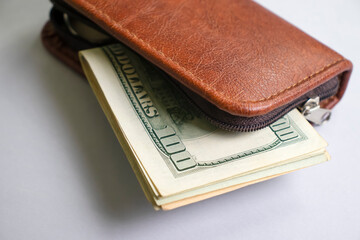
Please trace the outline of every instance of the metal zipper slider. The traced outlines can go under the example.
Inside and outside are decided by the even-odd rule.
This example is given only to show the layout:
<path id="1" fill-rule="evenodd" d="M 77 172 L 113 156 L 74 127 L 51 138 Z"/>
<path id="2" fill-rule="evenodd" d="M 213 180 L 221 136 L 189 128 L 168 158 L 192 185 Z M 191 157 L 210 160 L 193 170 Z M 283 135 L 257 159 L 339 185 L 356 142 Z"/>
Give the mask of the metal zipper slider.
<path id="1" fill-rule="evenodd" d="M 311 98 L 300 108 L 301 112 L 307 120 L 317 125 L 320 125 L 329 120 L 331 116 L 331 110 L 322 108 L 320 106 L 320 100 L 319 95 L 315 97 Z"/>

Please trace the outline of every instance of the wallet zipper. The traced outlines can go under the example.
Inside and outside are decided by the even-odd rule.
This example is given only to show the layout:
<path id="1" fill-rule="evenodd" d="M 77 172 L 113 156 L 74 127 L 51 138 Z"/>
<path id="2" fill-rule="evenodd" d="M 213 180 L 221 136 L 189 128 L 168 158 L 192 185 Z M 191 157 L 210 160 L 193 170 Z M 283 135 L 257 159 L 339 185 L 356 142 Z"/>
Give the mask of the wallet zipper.
<path id="1" fill-rule="evenodd" d="M 280 117 L 278 116 L 273 117 L 262 123 L 251 126 L 247 126 L 241 127 L 236 128 L 236 131 L 242 131 L 246 132 L 258 130 L 267 126 L 274 122 L 282 116 L 289 112 L 296 107 L 298 108 L 307 120 L 317 125 L 321 125 L 321 124 L 329 119 L 331 115 L 331 110 L 322 108 L 320 108 L 320 101 L 325 100 L 333 96 L 337 93 L 339 85 L 325 92 L 323 92 L 317 96 L 309 98 L 307 97 L 302 97 L 294 101 L 287 105 L 286 109 Z M 224 125 L 223 127 L 228 130 L 232 130 L 228 128 Z M 327 84 L 325 82 L 322 86 Z M 326 114 L 323 113 L 325 110 Z M 218 126 L 221 127 L 223 126 Z"/>
<path id="2" fill-rule="evenodd" d="M 284 108 L 280 113 L 273 116 L 269 114 L 263 114 L 264 120 L 255 124 L 244 125 L 238 124 L 231 124 L 223 122 L 210 116 L 199 107 L 177 84 L 175 84 L 180 91 L 183 92 L 185 97 L 192 106 L 207 120 L 217 127 L 229 131 L 252 132 L 263 128 L 269 125 L 277 120 L 295 108 L 298 108 L 300 111 L 308 121 L 313 123 L 319 125 L 329 120 L 331 114 L 331 110 L 322 108 L 320 106 L 320 102 L 329 98 L 333 96 L 337 93 L 339 86 L 339 81 L 338 77 L 336 77 L 321 85 L 299 98 L 282 107 Z M 337 78 L 337 84 L 321 92 L 315 96 L 312 92 L 316 92 L 317 89 L 326 88 L 329 82 Z M 267 115 L 271 117 L 266 118 Z"/>
<path id="3" fill-rule="evenodd" d="M 320 100 L 319 96 L 314 96 L 316 97 L 311 98 L 299 109 L 306 119 L 310 122 L 317 125 L 320 125 L 330 120 L 331 114 L 331 110 L 322 108 L 320 106 Z"/>

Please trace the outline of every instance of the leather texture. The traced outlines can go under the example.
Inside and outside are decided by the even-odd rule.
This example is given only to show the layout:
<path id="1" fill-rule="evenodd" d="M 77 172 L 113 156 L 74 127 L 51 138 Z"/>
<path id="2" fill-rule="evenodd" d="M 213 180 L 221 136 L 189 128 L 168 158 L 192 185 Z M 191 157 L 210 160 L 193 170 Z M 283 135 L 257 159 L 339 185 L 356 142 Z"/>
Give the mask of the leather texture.
<path id="1" fill-rule="evenodd" d="M 335 76 L 339 75 L 341 81 L 338 93 L 321 104 L 326 107 L 333 107 L 342 96 L 346 88 L 352 67 L 351 62 L 274 14 L 252 1 L 244 0 L 117 0 L 64 0 L 71 6 L 93 21 L 107 32 L 162 69 L 175 79 L 219 108 L 233 115 L 251 117 L 265 114 L 296 99 Z"/>

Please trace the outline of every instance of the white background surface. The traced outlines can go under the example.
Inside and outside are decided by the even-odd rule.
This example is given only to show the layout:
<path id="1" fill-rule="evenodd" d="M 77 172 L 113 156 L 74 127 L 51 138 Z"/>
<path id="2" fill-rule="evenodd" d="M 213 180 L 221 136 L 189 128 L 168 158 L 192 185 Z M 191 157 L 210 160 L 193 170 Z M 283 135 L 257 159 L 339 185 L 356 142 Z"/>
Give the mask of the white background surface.
<path id="1" fill-rule="evenodd" d="M 39 35 L 41 28 L 47 19 L 50 3 L 46 1 L 0 1 L 0 224 L 0 239 L 88 239 L 277 239 L 360 239 L 360 116 L 359 111 L 360 79 L 360 1 L 295 1 L 260 1 L 270 9 L 353 61 L 355 67 L 348 89 L 342 101 L 334 110 L 332 121 L 316 130 L 330 143 L 328 149 L 333 159 L 329 162 L 198 203 L 167 212 L 155 212 L 147 201 L 103 113 L 89 87 L 81 77 L 48 54 L 41 45 Z"/>

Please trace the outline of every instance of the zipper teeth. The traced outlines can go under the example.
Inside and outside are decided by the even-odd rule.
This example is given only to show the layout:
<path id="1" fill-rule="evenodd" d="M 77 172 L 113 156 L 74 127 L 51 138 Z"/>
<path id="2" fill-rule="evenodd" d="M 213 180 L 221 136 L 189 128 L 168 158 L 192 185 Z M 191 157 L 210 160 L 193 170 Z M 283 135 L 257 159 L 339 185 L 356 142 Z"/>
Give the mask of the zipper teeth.
<path id="1" fill-rule="evenodd" d="M 222 122 L 209 116 L 197 105 L 193 102 L 191 98 L 180 88 L 176 84 L 172 84 L 175 86 L 181 91 L 189 103 L 208 121 L 217 127 L 228 131 L 232 131 L 249 132 L 255 131 L 265 127 L 274 122 L 290 111 L 296 106 L 304 104 L 308 99 L 308 97 L 304 97 L 296 100 L 282 111 L 278 114 L 260 123 L 252 125 L 245 126 L 241 125 L 234 125 L 227 123 Z M 319 94 L 320 100 L 324 100 L 336 94 L 339 85 L 336 85 L 336 87 L 330 89 L 323 93 Z"/>

